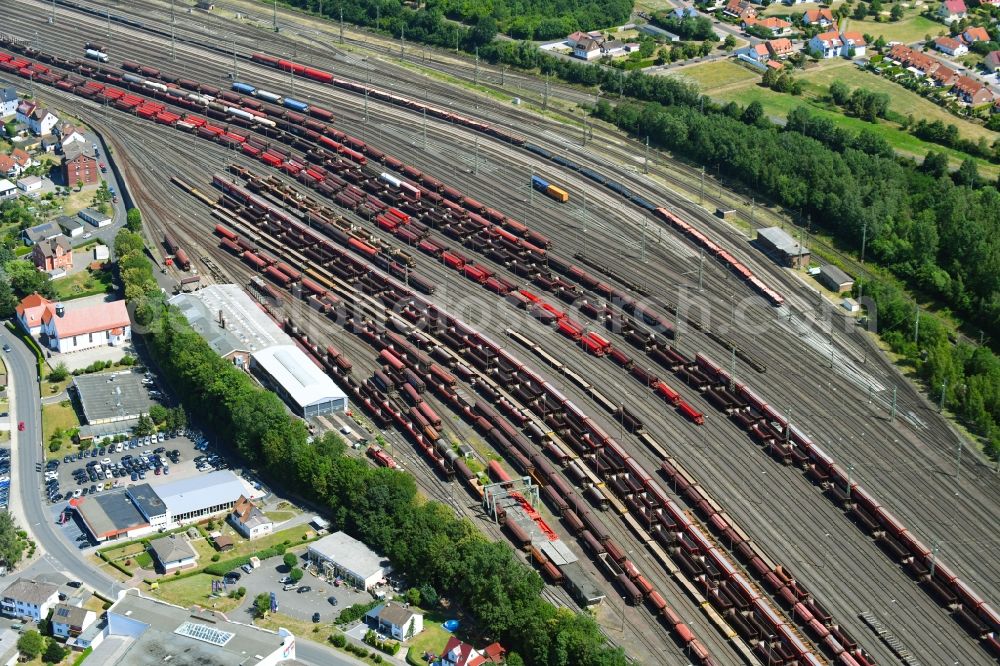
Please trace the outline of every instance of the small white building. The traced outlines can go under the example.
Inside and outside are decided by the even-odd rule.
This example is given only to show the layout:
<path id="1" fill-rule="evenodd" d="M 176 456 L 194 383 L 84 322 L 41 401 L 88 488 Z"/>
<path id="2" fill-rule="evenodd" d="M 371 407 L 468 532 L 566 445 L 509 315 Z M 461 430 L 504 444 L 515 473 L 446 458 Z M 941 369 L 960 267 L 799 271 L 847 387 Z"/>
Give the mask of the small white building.
<path id="1" fill-rule="evenodd" d="M 367 622 L 375 631 L 401 641 L 407 640 L 420 633 L 423 628 L 423 615 L 399 603 L 391 601 L 377 606 L 366 614 L 365 618 Z"/>
<path id="2" fill-rule="evenodd" d="M 273 522 L 245 496 L 240 496 L 228 517 L 230 524 L 245 538 L 252 540 L 273 533 Z"/>
<path id="3" fill-rule="evenodd" d="M 167 573 L 195 565 L 197 561 L 197 554 L 182 535 L 176 534 L 161 538 L 149 542 L 149 550 L 163 572 Z"/>
<path id="4" fill-rule="evenodd" d="M 19 189 L 26 194 L 40 191 L 43 183 L 41 178 L 37 176 L 30 176 L 18 180 L 16 184 Z"/>
<path id="5" fill-rule="evenodd" d="M 84 232 L 84 227 L 82 222 L 77 218 L 66 216 L 60 216 L 55 221 L 66 237 L 75 238 L 81 236 Z"/>
<path id="6" fill-rule="evenodd" d="M 0 90 L 0 118 L 7 118 L 15 115 L 20 101 L 16 88 L 12 87 L 5 87 Z"/>
<path id="7" fill-rule="evenodd" d="M 387 561 L 362 543 L 343 532 L 338 531 L 310 544 L 308 548 L 308 558 L 319 566 L 344 579 L 350 584 L 362 590 L 370 590 L 382 581 L 389 568 Z"/>
<path id="8" fill-rule="evenodd" d="M 5 179 L 0 179 L 0 200 L 2 200 L 14 197 L 17 193 L 17 186 L 9 180 Z"/>
<path id="9" fill-rule="evenodd" d="M 96 227 L 101 228 L 110 225 L 114 219 L 111 216 L 89 208 L 81 211 L 78 214 L 80 218 Z"/>
<path id="10" fill-rule="evenodd" d="M 41 321 L 41 334 L 46 337 L 47 346 L 54 351 L 64 353 L 102 346 L 118 346 L 130 339 L 131 333 L 130 321 L 125 301 L 120 300 L 79 308 L 68 309 L 61 303 L 49 303 Z"/>
<path id="11" fill-rule="evenodd" d="M 59 122 L 59 118 L 52 113 L 48 109 L 41 107 L 36 107 L 28 118 L 27 124 L 29 128 L 35 135 L 40 136 L 49 135 L 55 125 Z"/>
<path id="12" fill-rule="evenodd" d="M 52 634 L 57 637 L 66 639 L 80 635 L 96 621 L 97 617 L 95 612 L 85 608 L 64 603 L 60 603 L 55 606 L 51 620 Z"/>
<path id="13" fill-rule="evenodd" d="M 42 618 L 46 617 L 53 606 L 59 602 L 58 588 L 55 584 L 23 578 L 18 578 L 5 589 L 0 598 L 0 610 L 6 616 L 16 618 L 28 618 L 36 622 Z"/>

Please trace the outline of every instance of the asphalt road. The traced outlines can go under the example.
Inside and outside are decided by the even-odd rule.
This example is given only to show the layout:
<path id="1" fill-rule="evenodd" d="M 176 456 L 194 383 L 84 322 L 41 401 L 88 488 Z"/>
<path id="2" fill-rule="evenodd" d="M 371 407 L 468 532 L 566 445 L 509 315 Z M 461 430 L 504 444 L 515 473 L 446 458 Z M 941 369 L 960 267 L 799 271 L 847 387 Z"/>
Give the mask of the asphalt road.
<path id="1" fill-rule="evenodd" d="M 70 578 L 81 581 L 89 587 L 108 597 L 115 598 L 122 589 L 121 585 L 87 565 L 77 550 L 61 538 L 43 503 L 40 482 L 40 472 L 36 471 L 36 465 L 45 461 L 41 446 L 41 407 L 34 356 L 28 348 L 5 327 L 0 327 L 0 345 L 7 342 L 13 350 L 6 355 L 10 374 L 9 379 L 15 386 L 17 420 L 25 422 L 25 430 L 18 433 L 18 474 L 17 493 L 31 533 L 42 550 L 58 562 L 58 568 Z M 324 646 L 296 637 L 297 660 L 315 666 L 335 665 L 352 666 L 362 663 Z"/>

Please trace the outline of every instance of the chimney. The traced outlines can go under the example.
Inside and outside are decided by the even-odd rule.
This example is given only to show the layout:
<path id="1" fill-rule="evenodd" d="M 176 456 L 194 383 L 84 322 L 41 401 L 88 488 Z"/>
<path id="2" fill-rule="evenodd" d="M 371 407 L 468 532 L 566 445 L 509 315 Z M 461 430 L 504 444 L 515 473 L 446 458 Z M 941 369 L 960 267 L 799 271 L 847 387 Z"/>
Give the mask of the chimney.
<path id="1" fill-rule="evenodd" d="M 56 315 L 61 318 L 65 316 L 65 308 L 64 304 L 60 302 L 56 304 L 55 309 Z"/>
<path id="2" fill-rule="evenodd" d="M 221 328 L 225 329 L 226 327 L 226 323 L 223 312 L 220 308 L 218 315 L 218 317 L 219 323 Z"/>

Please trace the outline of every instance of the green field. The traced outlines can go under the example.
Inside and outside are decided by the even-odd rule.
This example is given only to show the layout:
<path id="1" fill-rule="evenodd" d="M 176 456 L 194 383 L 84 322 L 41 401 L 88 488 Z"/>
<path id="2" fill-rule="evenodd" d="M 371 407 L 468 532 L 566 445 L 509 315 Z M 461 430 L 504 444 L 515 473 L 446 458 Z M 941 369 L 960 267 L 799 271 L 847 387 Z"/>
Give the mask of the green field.
<path id="1" fill-rule="evenodd" d="M 850 19 L 846 21 L 845 31 L 853 31 L 871 35 L 876 37 L 880 35 L 887 41 L 899 41 L 905 43 L 910 43 L 924 40 L 925 36 L 929 34 L 933 37 L 948 33 L 948 29 L 944 24 L 933 21 L 917 14 L 915 14 L 895 23 L 889 22 L 881 23 L 869 20 L 861 21 Z"/>
<path id="2" fill-rule="evenodd" d="M 828 8 L 832 11 L 841 4 L 843 4 L 843 0 L 835 1 L 828 4 L 824 3 L 811 2 L 795 5 L 786 5 L 780 2 L 773 2 L 761 12 L 761 16 L 799 16 L 808 11 L 824 8 Z"/>
<path id="3" fill-rule="evenodd" d="M 671 76 L 685 76 L 697 82 L 703 91 L 710 94 L 715 90 L 738 84 L 754 85 L 760 81 L 760 75 L 730 59 L 725 59 L 678 69 L 671 71 Z"/>
<path id="4" fill-rule="evenodd" d="M 861 70 L 846 61 L 827 61 L 795 75 L 804 85 L 803 96 L 797 97 L 761 87 L 756 73 L 731 61 L 720 61 L 697 65 L 676 71 L 673 75 L 683 75 L 699 82 L 707 94 L 721 102 L 735 101 L 743 106 L 757 100 L 772 119 L 783 119 L 797 106 L 806 105 L 816 114 L 827 117 L 846 129 L 856 132 L 862 129 L 876 129 L 896 151 L 909 156 L 922 157 L 930 150 L 947 153 L 950 157 L 952 167 L 957 168 L 966 154 L 918 139 L 902 129 L 895 123 L 884 121 L 874 124 L 846 116 L 824 99 L 831 81 L 840 80 L 852 87 L 864 87 L 870 90 L 889 93 L 891 99 L 890 108 L 901 115 L 912 113 L 915 117 L 955 124 L 963 137 L 974 139 L 985 137 L 989 143 L 1000 135 L 981 126 L 956 117 L 922 97 L 872 73 Z M 1000 172 L 1000 167 L 983 160 L 977 160 L 981 175 L 994 179 Z"/>
<path id="5" fill-rule="evenodd" d="M 110 270 L 102 270 L 92 271 L 88 268 L 68 276 L 52 281 L 56 294 L 56 298 L 60 300 L 68 300 L 107 292 L 112 282 L 112 275 Z"/>
<path id="6" fill-rule="evenodd" d="M 187 608 L 193 605 L 197 605 L 225 612 L 239 605 L 240 601 L 226 597 L 212 598 L 211 593 L 211 581 L 219 578 L 206 574 L 201 573 L 188 577 L 171 580 L 169 576 L 163 578 L 156 590 L 149 590 L 148 594 L 173 604 Z"/>
<path id="7" fill-rule="evenodd" d="M 79 427 L 80 423 L 70 402 L 66 400 L 55 404 L 42 405 L 43 442 L 48 458 L 60 458 L 64 455 L 63 451 L 52 452 L 48 451 L 48 444 L 54 432 L 58 429 L 64 430 Z M 67 449 L 70 440 L 64 436 L 63 443 L 63 449 Z"/>
<path id="8" fill-rule="evenodd" d="M 424 616 L 424 628 L 422 632 L 409 641 L 405 643 L 409 648 L 407 655 L 407 663 L 413 666 L 424 666 L 427 662 L 423 661 L 422 657 L 425 652 L 430 652 L 436 655 L 441 654 L 451 635 L 442 625 L 447 618 L 439 612 L 433 611 Z"/>

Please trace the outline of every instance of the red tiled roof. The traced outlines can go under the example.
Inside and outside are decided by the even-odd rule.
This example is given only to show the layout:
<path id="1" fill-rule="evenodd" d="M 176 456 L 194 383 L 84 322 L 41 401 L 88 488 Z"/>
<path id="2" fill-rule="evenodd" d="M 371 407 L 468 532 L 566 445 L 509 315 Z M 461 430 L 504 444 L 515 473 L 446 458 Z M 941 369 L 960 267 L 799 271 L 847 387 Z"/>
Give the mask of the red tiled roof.
<path id="1" fill-rule="evenodd" d="M 57 337 L 64 338 L 91 333 L 123 328 L 130 324 L 126 305 L 124 299 L 107 303 L 102 303 L 89 307 L 71 310 L 67 310 L 62 317 L 55 316 L 54 308 L 48 309 L 43 317 L 44 324 L 54 320 L 54 325 Z"/>
<path id="2" fill-rule="evenodd" d="M 804 17 L 808 23 L 818 22 L 821 19 L 825 19 L 830 22 L 834 22 L 834 18 L 831 11 L 825 8 L 823 9 L 805 11 Z"/>
<path id="3" fill-rule="evenodd" d="M 949 50 L 953 50 L 961 46 L 961 43 L 958 41 L 949 37 L 943 36 L 935 39 L 935 44 L 939 46 Z"/>
<path id="4" fill-rule="evenodd" d="M 785 55 L 793 52 L 794 48 L 792 42 L 787 38 L 781 38 L 770 40 L 767 43 L 768 50 L 774 55 Z"/>
<path id="5" fill-rule="evenodd" d="M 965 13 L 967 10 L 964 0 L 945 0 L 944 6 L 949 13 L 956 14 Z"/>
<path id="6" fill-rule="evenodd" d="M 841 34 L 842 40 L 849 45 L 858 46 L 863 46 L 867 44 L 862 33 L 856 32 L 845 32 Z"/>
<path id="7" fill-rule="evenodd" d="M 0 155 L 0 175 L 5 175 L 11 171 L 15 167 L 16 163 L 10 156 L 6 155 Z"/>
<path id="8" fill-rule="evenodd" d="M 30 155 L 24 150 L 19 148 L 15 148 L 11 153 L 11 158 L 21 166 L 26 166 L 30 163 L 31 159 Z"/>
<path id="9" fill-rule="evenodd" d="M 966 29 L 963 34 L 967 41 L 971 42 L 980 41 L 990 41 L 989 33 L 982 27 L 978 26 L 974 26 Z"/>

